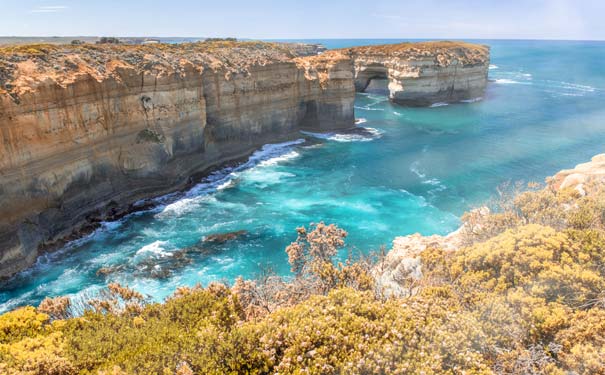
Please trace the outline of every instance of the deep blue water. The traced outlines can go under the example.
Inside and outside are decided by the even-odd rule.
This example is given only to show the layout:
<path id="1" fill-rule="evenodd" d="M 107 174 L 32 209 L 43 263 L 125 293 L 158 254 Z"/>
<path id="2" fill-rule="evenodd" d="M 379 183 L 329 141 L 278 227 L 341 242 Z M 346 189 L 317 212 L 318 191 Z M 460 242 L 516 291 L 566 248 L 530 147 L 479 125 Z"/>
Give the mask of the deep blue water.
<path id="1" fill-rule="evenodd" d="M 253 277 L 266 265 L 283 274 L 289 273 L 284 247 L 296 237 L 295 227 L 322 220 L 339 225 L 349 231 L 348 245 L 355 250 L 366 251 L 389 245 L 395 236 L 419 232 L 424 234 L 445 233 L 457 228 L 462 212 L 488 199 L 499 185 L 507 181 L 539 181 L 561 169 L 571 167 L 605 150 L 605 43 L 590 42 L 506 41 L 479 41 L 492 47 L 491 81 L 485 97 L 475 102 L 428 108 L 406 108 L 390 104 L 384 96 L 361 94 L 356 98 L 356 116 L 360 126 L 369 129 L 365 134 L 302 134 L 298 142 L 267 146 L 258 152 L 244 165 L 214 175 L 183 196 L 166 197 L 157 209 L 131 216 L 118 222 L 108 223 L 92 235 L 39 260 L 36 266 L 0 286 L 0 312 L 25 303 L 36 304 L 45 296 L 90 293 L 112 281 L 120 281 L 161 300 L 178 286 L 220 280 L 232 281 L 236 276 Z M 210 245 L 201 243 L 205 235 L 246 229 L 247 234 L 232 242 Z M 329 48 L 392 42 L 397 40 L 320 40 Z M 109 276 L 96 276 L 97 269 L 111 266 L 122 267 Z M 186 248 L 191 263 L 184 265 L 174 253 Z M 171 267 L 177 267 L 172 274 L 162 274 Z"/>

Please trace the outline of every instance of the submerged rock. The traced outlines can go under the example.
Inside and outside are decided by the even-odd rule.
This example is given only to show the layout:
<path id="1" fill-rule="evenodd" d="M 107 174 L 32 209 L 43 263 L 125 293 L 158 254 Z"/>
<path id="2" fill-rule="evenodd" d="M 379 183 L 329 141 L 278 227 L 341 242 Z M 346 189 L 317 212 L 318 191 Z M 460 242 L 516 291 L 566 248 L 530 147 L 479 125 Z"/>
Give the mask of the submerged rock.
<path id="1" fill-rule="evenodd" d="M 247 230 L 240 230 L 236 231 L 223 233 L 211 234 L 204 238 L 204 242 L 221 244 L 226 242 L 235 240 L 239 238 L 248 234 Z"/>

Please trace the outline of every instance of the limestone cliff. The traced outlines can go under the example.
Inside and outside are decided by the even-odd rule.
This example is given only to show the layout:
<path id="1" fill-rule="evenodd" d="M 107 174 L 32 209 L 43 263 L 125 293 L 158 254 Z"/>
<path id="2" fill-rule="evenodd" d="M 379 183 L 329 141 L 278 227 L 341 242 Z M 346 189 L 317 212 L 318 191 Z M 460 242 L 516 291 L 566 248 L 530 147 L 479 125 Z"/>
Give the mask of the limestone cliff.
<path id="1" fill-rule="evenodd" d="M 263 144 L 297 137 L 301 129 L 326 130 L 353 127 L 355 87 L 362 92 L 377 78 L 387 79 L 390 98 L 402 104 L 426 105 L 439 101 L 453 101 L 481 96 L 485 87 L 489 56 L 487 47 L 462 43 L 442 42 L 365 47 L 328 51 L 318 56 L 299 57 L 318 49 L 274 43 L 221 41 L 175 45 L 160 44 L 136 46 L 112 45 L 83 45 L 79 46 L 33 45 L 0 48 L 0 277 L 5 277 L 30 265 L 41 252 L 94 227 L 99 221 L 131 210 L 134 201 L 184 188 L 196 176 L 217 165 L 244 157 Z"/>
<path id="2" fill-rule="evenodd" d="M 131 46 L 27 46 L 0 49 L 0 276 L 7 276 L 31 264 L 44 248 L 104 218 L 124 211 L 137 200 L 182 188 L 193 176 L 221 163 L 244 157 L 263 144 L 297 137 L 300 128 L 327 129 L 349 127 L 354 125 L 352 65 L 348 56 L 333 54 L 328 58 L 296 59 L 290 49 L 276 44 L 219 42 L 178 45 Z"/>
<path id="3" fill-rule="evenodd" d="M 355 86 L 357 91 L 384 92 L 396 103 L 412 106 L 426 106 L 441 102 L 445 103 L 476 99 L 483 96 L 487 84 L 489 61 L 489 47 L 461 42 L 443 42 L 408 43 L 350 48 L 343 51 L 351 56 L 354 61 L 355 72 Z"/>

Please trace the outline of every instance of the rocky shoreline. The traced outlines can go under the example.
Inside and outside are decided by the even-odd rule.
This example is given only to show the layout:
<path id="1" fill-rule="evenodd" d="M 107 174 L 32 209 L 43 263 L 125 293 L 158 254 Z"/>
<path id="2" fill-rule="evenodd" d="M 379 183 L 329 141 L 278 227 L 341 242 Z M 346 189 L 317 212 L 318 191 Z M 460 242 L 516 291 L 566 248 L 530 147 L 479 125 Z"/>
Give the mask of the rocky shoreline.
<path id="1" fill-rule="evenodd" d="M 389 78 L 400 77 L 397 84 L 402 87 L 390 95 L 392 100 L 406 104 L 405 97 L 416 97 L 414 105 L 471 96 L 484 89 L 487 81 L 473 80 L 475 86 L 458 88 L 459 71 L 454 77 L 439 73 L 446 80 L 424 91 L 414 89 L 413 81 L 425 79 L 424 72 L 471 67 L 487 72 L 490 52 L 485 47 L 452 42 L 422 43 L 411 49 L 409 44 L 328 51 L 316 56 L 299 57 L 315 48 L 292 47 L 273 43 L 220 41 L 209 43 L 134 46 L 108 45 L 63 46 L 47 45 L 0 47 L 0 226 L 0 277 L 7 277 L 31 265 L 40 254 L 94 229 L 100 221 L 121 217 L 136 209 L 133 202 L 183 189 L 212 168 L 245 158 L 264 144 L 286 141 L 298 137 L 300 130 L 322 131 L 353 128 L 355 91 L 364 63 L 374 68 L 380 55 Z M 411 65 L 417 76 L 402 77 L 394 69 Z M 457 93 L 467 90 L 464 97 Z"/>

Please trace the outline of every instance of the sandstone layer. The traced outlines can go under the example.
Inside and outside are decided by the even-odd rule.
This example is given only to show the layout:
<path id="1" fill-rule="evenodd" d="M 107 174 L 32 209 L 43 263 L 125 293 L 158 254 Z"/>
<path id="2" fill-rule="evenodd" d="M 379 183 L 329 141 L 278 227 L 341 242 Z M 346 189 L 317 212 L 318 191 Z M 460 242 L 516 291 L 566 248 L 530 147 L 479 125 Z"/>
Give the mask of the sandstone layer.
<path id="1" fill-rule="evenodd" d="M 317 56 L 299 57 L 303 54 L 320 52 L 319 47 L 255 42 L 220 42 L 172 45 L 160 44 L 138 46 L 116 45 L 82 45 L 78 46 L 30 45 L 0 48 L 0 277 L 6 277 L 30 265 L 40 253 L 93 228 L 101 220 L 118 216 L 133 209 L 134 202 L 183 188 L 201 174 L 218 165 L 243 158 L 262 145 L 294 138 L 304 129 L 319 131 L 354 127 L 354 90 L 364 91 L 375 78 L 386 77 L 391 99 L 402 104 L 427 105 L 439 101 L 453 101 L 481 96 L 485 87 L 489 53 L 487 47 L 463 43 L 441 42 L 365 47 L 327 51 Z"/>
<path id="2" fill-rule="evenodd" d="M 437 103 L 448 103 L 481 98 L 484 94 L 488 79 L 489 57 L 489 47 L 485 46 L 460 42 L 443 42 L 408 43 L 350 48 L 342 51 L 354 59 L 355 88 L 361 92 L 367 91 L 387 94 L 392 101 L 400 104 L 412 106 L 427 106 Z"/>

